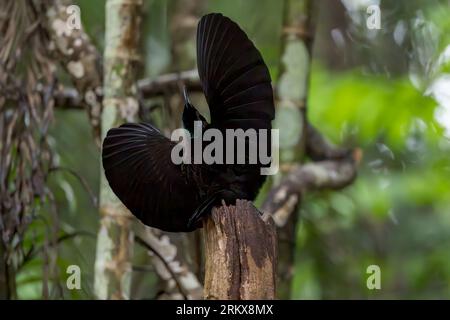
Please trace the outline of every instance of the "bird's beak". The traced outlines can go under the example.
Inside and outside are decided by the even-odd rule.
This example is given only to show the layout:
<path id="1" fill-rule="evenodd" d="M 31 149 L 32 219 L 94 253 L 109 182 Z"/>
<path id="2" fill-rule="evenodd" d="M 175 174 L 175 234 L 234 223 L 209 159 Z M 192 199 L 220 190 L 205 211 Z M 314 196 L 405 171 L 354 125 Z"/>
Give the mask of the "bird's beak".
<path id="1" fill-rule="evenodd" d="M 187 88 L 184 84 L 183 89 L 183 94 L 185 102 L 186 105 L 190 105 L 191 104 L 190 101 L 188 94 Z"/>

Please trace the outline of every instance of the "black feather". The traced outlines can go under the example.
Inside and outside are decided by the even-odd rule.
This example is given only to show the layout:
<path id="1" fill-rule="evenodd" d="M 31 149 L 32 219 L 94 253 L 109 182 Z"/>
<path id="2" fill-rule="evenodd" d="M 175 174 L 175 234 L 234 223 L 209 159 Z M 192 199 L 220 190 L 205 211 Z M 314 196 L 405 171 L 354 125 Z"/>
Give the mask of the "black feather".
<path id="1" fill-rule="evenodd" d="M 175 143 L 166 138 L 155 128 L 147 124 L 125 124 L 120 127 L 109 130 L 103 143 L 102 160 L 106 177 L 113 191 L 130 211 L 145 224 L 167 231 L 189 231 L 196 228 L 187 229 L 187 224 L 190 217 L 200 203 L 195 181 L 191 178 L 193 174 L 183 173 L 183 169 L 191 169 L 195 167 L 183 168 L 172 163 L 171 158 L 171 151 Z"/>
<path id="2" fill-rule="evenodd" d="M 146 124 L 124 124 L 118 128 L 110 129 L 103 143 L 102 159 L 106 177 L 113 191 L 129 210 L 146 225 L 169 231 L 191 231 L 200 226 L 199 220 L 223 200 L 232 204 L 237 199 L 254 199 L 266 176 L 260 176 L 260 164 L 252 165 L 191 165 L 187 164 L 175 165 L 171 159 L 171 152 L 176 143 L 166 138 L 153 126 Z M 208 14 L 200 20 L 197 30 L 197 60 L 199 75 L 211 115 L 211 123 L 207 124 L 205 120 L 191 104 L 185 93 L 186 104 L 183 114 L 183 123 L 189 131 L 193 130 L 193 121 L 200 120 L 210 128 L 216 128 L 220 130 L 233 129 L 270 129 L 274 114 L 273 94 L 269 72 L 260 53 L 237 24 L 220 14 Z"/>

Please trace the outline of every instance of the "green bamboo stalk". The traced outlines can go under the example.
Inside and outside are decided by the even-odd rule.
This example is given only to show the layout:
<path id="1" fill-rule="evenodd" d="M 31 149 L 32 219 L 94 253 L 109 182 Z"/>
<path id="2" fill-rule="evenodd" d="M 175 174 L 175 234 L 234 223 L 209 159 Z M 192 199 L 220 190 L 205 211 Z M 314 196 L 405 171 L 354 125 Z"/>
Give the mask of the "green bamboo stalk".
<path id="1" fill-rule="evenodd" d="M 142 0 L 107 0 L 106 5 L 106 24 L 104 62 L 104 94 L 102 120 L 102 139 L 111 127 L 115 127 L 124 122 L 134 122 L 137 117 L 138 108 L 136 80 L 137 69 L 139 58 L 138 54 L 142 5 Z M 100 187 L 100 226 L 98 234 L 95 268 L 95 281 L 94 288 L 96 297 L 100 299 L 128 299 L 130 295 L 131 275 L 132 271 L 131 264 L 133 253 L 133 242 L 134 236 L 131 228 L 133 217 L 111 190 L 102 171 Z"/>

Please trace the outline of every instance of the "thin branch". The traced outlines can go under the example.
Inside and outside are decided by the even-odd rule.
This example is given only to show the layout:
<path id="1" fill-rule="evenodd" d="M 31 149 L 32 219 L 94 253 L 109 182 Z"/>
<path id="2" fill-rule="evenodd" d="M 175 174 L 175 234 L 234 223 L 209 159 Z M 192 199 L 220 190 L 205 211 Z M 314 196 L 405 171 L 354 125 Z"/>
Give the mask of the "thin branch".
<path id="1" fill-rule="evenodd" d="M 178 73 L 171 73 L 160 76 L 154 79 L 143 79 L 138 81 L 138 87 L 142 97 L 146 99 L 165 94 L 169 92 L 170 93 L 181 92 L 183 85 L 187 87 L 188 90 L 193 91 L 202 91 L 202 89 L 198 75 L 197 70 L 191 70 Z"/>
<path id="2" fill-rule="evenodd" d="M 203 288 L 195 273 L 191 271 L 190 267 L 186 260 L 183 256 L 180 241 L 182 241 L 181 235 L 177 234 L 164 233 L 156 229 L 146 227 L 140 223 L 134 223 L 134 233 L 138 236 L 158 252 L 152 261 L 156 272 L 165 285 L 163 289 L 165 296 L 173 299 L 177 298 L 178 292 L 190 299 L 201 299 Z M 180 292 L 180 286 L 184 289 Z"/>
<path id="3" fill-rule="evenodd" d="M 193 92 L 202 92 L 202 87 L 196 70 L 191 70 L 178 73 L 171 73 L 162 75 L 155 78 L 147 78 L 138 81 L 139 98 L 144 99 L 148 99 L 165 95 L 168 93 L 176 93 L 181 92 L 183 86 L 187 87 L 188 91 Z M 76 89 L 68 87 L 70 88 L 63 88 L 55 91 L 55 104 L 57 108 L 66 109 L 83 109 L 83 104 L 82 99 Z M 103 98 L 101 94 L 99 98 Z"/>
<path id="4" fill-rule="evenodd" d="M 98 200 L 86 180 L 81 176 L 74 170 L 69 168 L 63 167 L 57 166 L 59 167 L 52 167 L 49 169 L 49 173 L 51 173 L 57 171 L 63 171 L 67 172 L 76 178 L 77 178 L 84 188 L 88 194 L 92 203 L 95 208 L 98 208 Z"/>
<path id="5" fill-rule="evenodd" d="M 135 239 L 138 244 L 140 244 L 150 251 L 157 257 L 158 257 L 165 267 L 170 274 L 176 285 L 181 295 L 183 296 L 184 300 L 188 300 L 188 295 L 184 290 L 176 274 L 172 269 L 168 262 L 165 259 L 159 252 L 158 250 L 154 248 L 151 244 L 141 237 L 137 235 L 135 235 Z"/>
<path id="6" fill-rule="evenodd" d="M 45 244 L 36 248 L 33 244 L 32 247 L 27 252 L 24 256 L 22 263 L 17 267 L 17 271 L 18 271 L 22 268 L 38 254 L 46 249 L 47 249 Z M 56 239 L 56 241 L 53 245 L 58 245 L 63 242 L 74 238 L 78 236 L 86 236 L 95 238 L 96 235 L 88 231 L 80 230 L 82 231 L 77 231 L 72 233 L 68 233 L 64 234 Z"/>
<path id="7" fill-rule="evenodd" d="M 293 210 L 299 201 L 301 195 L 307 191 L 327 189 L 340 189 L 352 183 L 356 177 L 358 160 L 356 156 L 352 156 L 339 160 L 328 160 L 308 163 L 304 165 L 294 165 L 280 183 L 270 191 L 262 207 L 263 212 L 272 214 L 274 220 L 278 227 L 284 226 Z"/>
<path id="8" fill-rule="evenodd" d="M 328 141 L 318 130 L 307 121 L 306 123 L 305 154 L 313 161 L 304 165 L 296 164 L 289 167 L 286 175 L 278 185 L 272 188 L 262 206 L 262 211 L 271 214 L 276 224 L 280 227 L 285 225 L 290 215 L 297 206 L 303 193 L 307 191 L 326 189 L 341 189 L 352 183 L 356 177 L 358 164 L 360 163 L 363 154 L 359 148 L 352 150 L 335 146 Z"/>
<path id="9" fill-rule="evenodd" d="M 151 266 L 150 267 L 148 266 L 134 265 L 132 266 L 133 272 L 144 272 L 142 273 L 151 272 L 155 272 L 155 268 Z"/>
<path id="10" fill-rule="evenodd" d="M 77 90 L 73 88 L 62 88 L 54 91 L 55 106 L 60 109 L 84 109 L 82 100 L 80 96 L 79 95 Z"/>
<path id="11" fill-rule="evenodd" d="M 306 155 L 310 157 L 313 161 L 330 160 L 337 160 L 345 158 L 351 155 L 351 150 L 344 148 L 335 146 L 325 139 L 317 129 L 308 122 L 307 121 L 306 130 Z"/>

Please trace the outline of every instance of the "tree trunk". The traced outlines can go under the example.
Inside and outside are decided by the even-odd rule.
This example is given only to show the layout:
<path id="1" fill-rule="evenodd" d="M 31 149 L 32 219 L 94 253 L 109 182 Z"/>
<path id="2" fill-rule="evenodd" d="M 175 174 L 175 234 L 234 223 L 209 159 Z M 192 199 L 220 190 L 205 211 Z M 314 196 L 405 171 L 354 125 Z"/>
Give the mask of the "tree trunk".
<path id="1" fill-rule="evenodd" d="M 18 298 L 16 296 L 15 278 L 15 274 L 14 270 L 8 260 L 7 248 L 2 239 L 0 239 L 0 300 L 6 300 Z"/>
<path id="2" fill-rule="evenodd" d="M 278 128 L 282 127 L 280 139 L 280 159 L 282 164 L 297 163 L 303 160 L 305 152 L 307 119 L 306 118 L 307 93 L 309 85 L 309 76 L 312 53 L 313 30 L 312 15 L 312 0 L 285 0 L 281 62 L 281 70 L 277 87 L 277 117 L 276 124 L 279 120 L 280 125 L 274 125 Z M 278 298 L 283 299 L 290 298 L 291 285 L 293 274 L 295 251 L 297 214 L 300 197 L 292 197 L 291 209 L 294 213 L 287 216 L 281 223 L 277 223 L 278 228 L 278 240 L 280 251 L 278 270 Z"/>
<path id="3" fill-rule="evenodd" d="M 225 203 L 222 207 L 213 209 L 212 213 L 204 223 L 205 254 L 206 258 L 205 268 L 204 299 L 246 300 L 251 299 L 275 299 L 276 265 L 276 230 L 272 220 L 269 215 L 262 216 L 250 201 L 237 200 L 236 206 L 226 206 Z"/>
<path id="4" fill-rule="evenodd" d="M 139 46 L 140 15 L 142 11 L 142 0 L 107 0 L 106 5 L 106 26 L 104 60 L 104 92 L 102 122 L 102 139 L 111 127 L 115 127 L 124 122 L 132 122 L 136 120 L 138 108 L 136 81 L 136 73 L 139 60 L 138 50 Z M 113 193 L 108 184 L 101 169 L 100 211 L 101 219 L 98 235 L 94 290 L 98 299 L 129 299 L 132 272 L 131 263 L 133 252 L 133 242 L 134 236 L 131 228 L 133 216 Z"/>

